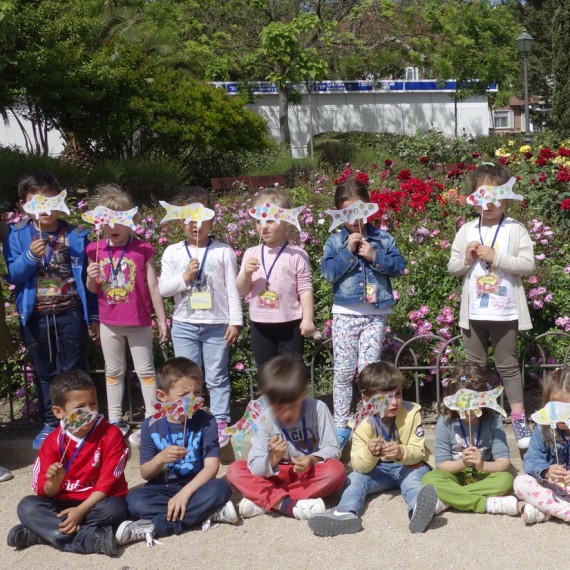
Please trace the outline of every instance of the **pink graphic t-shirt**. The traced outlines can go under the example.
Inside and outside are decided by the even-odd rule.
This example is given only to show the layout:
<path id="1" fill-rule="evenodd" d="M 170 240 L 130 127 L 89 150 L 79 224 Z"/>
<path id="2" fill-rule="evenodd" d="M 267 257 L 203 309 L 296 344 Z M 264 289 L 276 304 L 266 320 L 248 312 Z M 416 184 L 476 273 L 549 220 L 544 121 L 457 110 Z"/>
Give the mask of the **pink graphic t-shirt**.
<path id="1" fill-rule="evenodd" d="M 151 326 L 151 318 L 152 304 L 146 276 L 145 263 L 155 254 L 154 247 L 131 236 L 128 246 L 110 246 L 107 239 L 101 239 L 97 242 L 89 244 L 86 250 L 88 258 L 92 261 L 97 260 L 101 273 L 101 280 L 97 291 L 100 323 L 108 325 L 135 326 Z"/>

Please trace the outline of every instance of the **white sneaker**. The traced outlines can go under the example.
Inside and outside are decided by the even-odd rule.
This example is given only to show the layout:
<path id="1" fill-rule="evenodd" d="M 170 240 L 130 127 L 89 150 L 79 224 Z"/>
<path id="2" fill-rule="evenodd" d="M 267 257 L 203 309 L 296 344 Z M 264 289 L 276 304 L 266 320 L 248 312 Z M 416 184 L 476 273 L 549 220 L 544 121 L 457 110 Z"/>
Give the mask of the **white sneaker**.
<path id="1" fill-rule="evenodd" d="M 141 430 L 137 429 L 130 435 L 128 439 L 132 446 L 139 447 L 140 447 L 141 441 Z"/>
<path id="2" fill-rule="evenodd" d="M 438 498 L 434 512 L 434 515 L 437 515 L 449 508 L 449 506 L 439 499 Z"/>
<path id="3" fill-rule="evenodd" d="M 317 499 L 312 499 L 298 500 L 296 505 L 293 509 L 293 513 L 294 517 L 298 520 L 306 520 L 310 519 L 313 515 L 326 512 L 324 501 L 320 498 Z"/>
<path id="4" fill-rule="evenodd" d="M 496 497 L 488 497 L 486 504 L 486 512 L 493 514 L 504 514 L 512 516 L 516 516 L 519 514 L 518 507 L 518 501 L 516 497 L 512 496 L 498 496 Z"/>
<path id="5" fill-rule="evenodd" d="M 250 500 L 244 497 L 240 502 L 238 507 L 239 513 L 242 518 L 250 518 L 268 513 L 264 508 L 254 503 Z"/>
<path id="6" fill-rule="evenodd" d="M 115 539 L 118 545 L 123 545 L 144 540 L 145 540 L 148 546 L 153 546 L 154 526 L 150 520 L 142 519 L 137 521 L 132 521 L 128 520 L 123 522 L 118 528 L 115 534 Z"/>
<path id="7" fill-rule="evenodd" d="M 237 523 L 239 519 L 234 506 L 230 499 L 224 506 L 217 511 L 213 513 L 210 517 L 211 522 L 220 522 L 224 523 L 233 524 Z"/>
<path id="8" fill-rule="evenodd" d="M 532 524 L 537 523 L 544 522 L 550 519 L 550 515 L 542 512 L 532 505 L 528 503 L 525 503 L 522 510 L 522 517 L 525 524 Z"/>

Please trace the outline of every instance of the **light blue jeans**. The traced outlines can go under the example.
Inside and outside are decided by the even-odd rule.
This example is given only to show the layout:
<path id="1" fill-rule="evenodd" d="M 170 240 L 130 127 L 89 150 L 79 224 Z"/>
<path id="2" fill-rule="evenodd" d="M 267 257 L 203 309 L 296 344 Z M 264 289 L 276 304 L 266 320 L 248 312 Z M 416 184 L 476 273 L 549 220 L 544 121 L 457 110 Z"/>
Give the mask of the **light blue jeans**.
<path id="1" fill-rule="evenodd" d="M 420 467 L 405 466 L 399 463 L 392 463 L 380 462 L 370 473 L 362 473 L 354 471 L 347 477 L 344 490 L 339 504 L 335 510 L 342 512 L 352 512 L 360 516 L 364 506 L 367 495 L 373 494 L 392 489 L 400 488 L 407 504 L 409 515 L 415 506 L 417 494 L 422 486 L 421 479 L 430 469 L 428 465 L 422 463 Z"/>
<path id="2" fill-rule="evenodd" d="M 230 418 L 230 382 L 228 366 L 229 362 L 229 349 L 224 338 L 228 324 L 194 324 L 177 321 L 173 321 L 171 333 L 174 348 L 175 356 L 188 358 L 204 368 L 206 385 L 210 396 L 210 410 L 217 420 L 229 422 Z"/>

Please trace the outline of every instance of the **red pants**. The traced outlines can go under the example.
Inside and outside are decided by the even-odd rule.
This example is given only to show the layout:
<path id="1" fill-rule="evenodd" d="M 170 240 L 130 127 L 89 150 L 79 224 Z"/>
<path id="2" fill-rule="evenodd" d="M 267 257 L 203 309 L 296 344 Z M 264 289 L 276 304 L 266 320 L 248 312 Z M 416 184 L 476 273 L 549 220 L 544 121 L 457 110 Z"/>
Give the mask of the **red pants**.
<path id="1" fill-rule="evenodd" d="M 314 465 L 301 474 L 295 473 L 293 465 L 279 465 L 279 474 L 266 478 L 253 475 L 249 469 L 246 461 L 235 461 L 229 466 L 226 477 L 228 482 L 238 490 L 242 495 L 263 508 L 270 510 L 287 496 L 294 500 L 313 498 L 324 498 L 342 487 L 345 479 L 345 472 L 344 465 L 336 459 L 331 459 Z"/>

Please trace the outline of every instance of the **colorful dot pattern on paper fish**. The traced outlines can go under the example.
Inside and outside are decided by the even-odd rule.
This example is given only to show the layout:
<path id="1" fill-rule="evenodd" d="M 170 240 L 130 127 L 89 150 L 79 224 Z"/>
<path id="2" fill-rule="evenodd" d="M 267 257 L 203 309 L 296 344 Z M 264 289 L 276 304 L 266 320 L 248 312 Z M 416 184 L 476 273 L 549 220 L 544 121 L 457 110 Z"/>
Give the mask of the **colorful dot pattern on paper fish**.
<path id="1" fill-rule="evenodd" d="M 64 419 L 62 429 L 63 432 L 75 432 L 92 421 L 98 416 L 98 412 L 94 410 L 90 410 L 80 407 L 72 410 Z"/>
<path id="2" fill-rule="evenodd" d="M 364 402 L 362 407 L 353 417 L 353 429 L 355 430 L 361 422 L 367 418 L 376 415 L 381 418 L 384 417 L 385 412 L 394 396 L 394 393 L 388 394 L 378 394 L 373 396 L 366 402 Z"/>
<path id="3" fill-rule="evenodd" d="M 372 203 L 365 203 L 359 200 L 347 207 L 340 210 L 329 209 L 324 212 L 333 218 L 333 222 L 329 228 L 329 232 L 333 231 L 336 228 L 345 223 L 354 223 L 359 219 L 366 223 L 368 218 L 378 212 L 379 208 L 378 204 Z"/>
<path id="4" fill-rule="evenodd" d="M 55 210 L 70 214 L 70 210 L 64 201 L 67 195 L 67 190 L 63 190 L 55 196 L 48 197 L 41 194 L 36 194 L 27 202 L 23 206 L 24 211 L 34 216 L 38 219 L 40 215 L 44 213 L 51 216 L 51 212 Z"/>
<path id="5" fill-rule="evenodd" d="M 177 421 L 184 414 L 189 420 L 197 410 L 202 406 L 204 402 L 203 398 L 192 395 L 188 395 L 173 402 L 163 402 L 154 400 L 150 403 L 154 411 L 151 417 L 149 424 L 151 425 L 160 419 L 165 418 L 168 416 Z"/>
<path id="6" fill-rule="evenodd" d="M 548 425 L 555 429 L 557 423 L 563 423 L 567 425 L 570 430 L 570 403 L 562 402 L 552 401 L 547 403 L 544 407 L 531 415 L 531 419 L 537 424 L 542 425 Z"/>
<path id="7" fill-rule="evenodd" d="M 460 389 L 455 394 L 444 397 L 444 405 L 451 410 L 458 411 L 461 418 L 466 418 L 466 411 L 473 411 L 478 417 L 482 415 L 481 407 L 485 407 L 493 409 L 505 417 L 507 415 L 504 409 L 498 404 L 497 400 L 504 388 L 500 386 L 489 391 L 482 392 L 478 392 L 468 389 Z"/>
<path id="8" fill-rule="evenodd" d="M 514 193 L 513 188 L 514 184 L 518 181 L 512 176 L 505 184 L 498 186 L 483 185 L 477 188 L 478 189 L 466 198 L 466 203 L 471 205 L 480 206 L 484 210 L 488 209 L 488 204 L 492 204 L 497 207 L 501 205 L 500 200 L 517 200 L 521 201 L 525 198 L 521 195 Z"/>
<path id="9" fill-rule="evenodd" d="M 172 220 L 183 220 L 185 224 L 189 224 L 191 221 L 196 222 L 200 227 L 202 222 L 213 219 L 215 215 L 215 211 L 206 207 L 200 203 L 195 203 L 178 206 L 170 204 L 164 201 L 159 201 L 159 203 L 166 211 L 166 215 L 161 219 L 161 223 Z"/>
<path id="10" fill-rule="evenodd" d="M 97 206 L 95 209 L 84 212 L 81 216 L 83 220 L 94 225 L 96 230 L 100 229 L 102 225 L 107 225 L 112 228 L 117 224 L 126 226 L 132 229 L 136 229 L 136 225 L 134 221 L 134 217 L 138 211 L 138 206 L 126 211 L 115 211 L 103 206 Z"/>
<path id="11" fill-rule="evenodd" d="M 261 221 L 262 224 L 269 221 L 273 221 L 278 224 L 282 221 L 289 223 L 296 227 L 299 231 L 301 230 L 298 217 L 303 211 L 303 207 L 297 207 L 289 209 L 280 207 L 267 201 L 266 203 L 257 205 L 249 209 L 250 216 Z"/>

